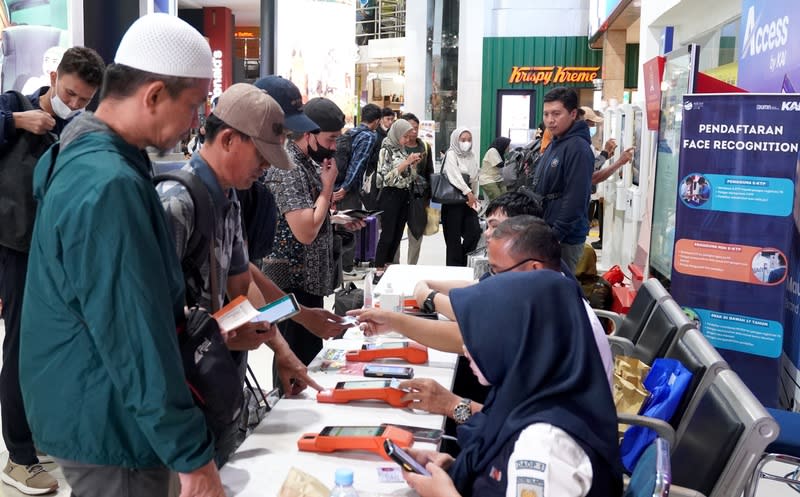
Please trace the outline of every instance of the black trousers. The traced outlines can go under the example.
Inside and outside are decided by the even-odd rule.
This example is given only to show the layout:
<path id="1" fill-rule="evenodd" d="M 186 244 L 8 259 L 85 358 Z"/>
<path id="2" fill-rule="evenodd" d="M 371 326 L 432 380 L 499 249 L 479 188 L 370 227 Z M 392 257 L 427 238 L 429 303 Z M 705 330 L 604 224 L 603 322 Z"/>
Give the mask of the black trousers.
<path id="1" fill-rule="evenodd" d="M 279 330 L 289 345 L 291 349 L 304 365 L 308 365 L 316 356 L 322 348 L 322 339 L 318 337 L 299 324 L 292 320 L 287 320 L 278 324 Z M 324 297 L 311 294 L 301 289 L 284 289 L 285 292 L 294 294 L 299 304 L 310 308 L 320 308 L 324 307 Z M 276 362 L 273 359 L 273 384 L 276 388 L 281 385 L 277 372 Z"/>
<path id="2" fill-rule="evenodd" d="M 2 316 L 5 326 L 5 337 L 3 343 L 3 364 L 0 373 L 0 409 L 2 413 L 2 432 L 11 460 L 18 464 L 29 465 L 38 462 L 31 432 L 26 418 L 19 380 L 20 327 L 22 310 L 23 294 L 28 263 L 28 254 L 0 246 L 0 299 L 2 299 Z"/>
<path id="3" fill-rule="evenodd" d="M 410 196 L 410 190 L 384 186 L 381 190 L 378 206 L 383 212 L 381 216 L 381 232 L 376 250 L 375 266 L 380 268 L 393 261 L 394 256 L 400 245 L 408 217 Z"/>
<path id="4" fill-rule="evenodd" d="M 442 205 L 441 218 L 446 246 L 446 266 L 467 266 L 467 254 L 476 248 L 481 235 L 480 225 L 478 219 L 477 212 L 465 203 L 461 204 Z"/>

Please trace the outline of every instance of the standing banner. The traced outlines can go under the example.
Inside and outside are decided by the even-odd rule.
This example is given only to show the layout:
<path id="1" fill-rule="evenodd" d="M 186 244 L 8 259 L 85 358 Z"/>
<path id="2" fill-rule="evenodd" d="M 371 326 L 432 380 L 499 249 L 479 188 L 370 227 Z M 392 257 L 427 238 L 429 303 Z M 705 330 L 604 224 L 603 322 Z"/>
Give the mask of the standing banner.
<path id="1" fill-rule="evenodd" d="M 779 394 L 780 360 L 788 327 L 784 311 L 788 269 L 797 259 L 789 259 L 796 231 L 793 215 L 800 137 L 800 95 L 734 94 L 704 94 L 684 96 L 676 212 L 675 239 L 671 286 L 672 295 L 697 322 L 701 330 L 764 405 L 777 407 Z"/>

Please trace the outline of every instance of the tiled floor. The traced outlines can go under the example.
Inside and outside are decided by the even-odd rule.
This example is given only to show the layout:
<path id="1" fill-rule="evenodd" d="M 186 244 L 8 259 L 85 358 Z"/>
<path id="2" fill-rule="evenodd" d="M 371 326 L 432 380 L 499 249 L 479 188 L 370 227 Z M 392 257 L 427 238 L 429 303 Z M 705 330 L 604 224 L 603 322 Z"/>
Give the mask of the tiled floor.
<path id="1" fill-rule="evenodd" d="M 422 246 L 419 264 L 428 265 L 440 265 L 444 263 L 444 252 L 445 246 L 441 231 L 436 235 L 424 238 Z M 263 347 L 257 351 L 250 353 L 250 363 L 259 381 L 264 388 L 272 384 L 272 375 L 271 371 L 272 359 L 272 352 L 268 347 Z M 794 497 L 798 495 L 787 486 L 779 483 L 764 481 L 759 488 L 758 497 Z M 48 465 L 48 469 L 53 469 L 55 476 L 60 479 L 61 487 L 58 493 L 50 495 L 69 496 L 69 491 L 59 470 L 53 465 Z M 18 497 L 23 495 L 7 485 L 0 483 L 0 497 Z M 766 468 L 776 473 L 785 474 L 792 470 L 788 466 L 777 463 L 773 463 Z M 4 467 L 7 456 L 4 443 L 0 439 L 0 468 Z M 401 264 L 406 261 L 407 246 L 405 239 L 401 246 Z M 589 242 L 597 239 L 596 227 L 590 234 Z M 326 301 L 326 307 L 330 309 L 333 304 L 333 298 L 329 297 Z M 4 333 L 4 328 L 0 320 L 0 333 Z M 709 448 L 709 457 L 713 457 L 713 448 Z M 359 280 L 355 282 L 360 286 L 363 281 Z"/>

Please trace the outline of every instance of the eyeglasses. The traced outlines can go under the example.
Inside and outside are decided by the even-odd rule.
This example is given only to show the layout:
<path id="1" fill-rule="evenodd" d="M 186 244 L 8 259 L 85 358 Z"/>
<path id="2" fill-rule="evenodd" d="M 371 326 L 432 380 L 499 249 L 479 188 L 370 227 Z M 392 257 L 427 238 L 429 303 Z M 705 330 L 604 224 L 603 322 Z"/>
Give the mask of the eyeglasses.
<path id="1" fill-rule="evenodd" d="M 511 271 L 528 262 L 543 262 L 537 259 L 531 258 L 527 258 L 517 263 L 512 266 L 505 269 L 499 270 L 493 269 L 490 265 L 489 272 L 491 275 L 495 275 Z"/>

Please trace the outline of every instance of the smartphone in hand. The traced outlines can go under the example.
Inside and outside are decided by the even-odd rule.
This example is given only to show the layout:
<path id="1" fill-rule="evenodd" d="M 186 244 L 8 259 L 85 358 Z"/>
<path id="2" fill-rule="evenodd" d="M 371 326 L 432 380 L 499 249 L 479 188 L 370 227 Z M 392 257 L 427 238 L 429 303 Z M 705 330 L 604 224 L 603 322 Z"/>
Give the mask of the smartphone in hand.
<path id="1" fill-rule="evenodd" d="M 394 444 L 391 439 L 384 439 L 384 450 L 389 457 L 398 464 L 406 471 L 416 473 L 425 476 L 431 476 L 431 473 L 424 467 L 415 460 L 406 452 L 402 449 Z"/>
<path id="2" fill-rule="evenodd" d="M 294 295 L 290 293 L 264 306 L 259 309 L 259 315 L 252 319 L 251 322 L 267 322 L 271 324 L 276 324 L 281 322 L 294 316 L 300 312 L 300 308 Z M 268 330 L 262 330 L 265 332 Z"/>

